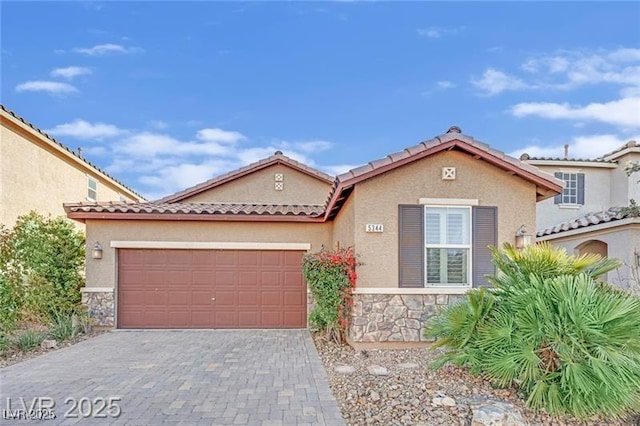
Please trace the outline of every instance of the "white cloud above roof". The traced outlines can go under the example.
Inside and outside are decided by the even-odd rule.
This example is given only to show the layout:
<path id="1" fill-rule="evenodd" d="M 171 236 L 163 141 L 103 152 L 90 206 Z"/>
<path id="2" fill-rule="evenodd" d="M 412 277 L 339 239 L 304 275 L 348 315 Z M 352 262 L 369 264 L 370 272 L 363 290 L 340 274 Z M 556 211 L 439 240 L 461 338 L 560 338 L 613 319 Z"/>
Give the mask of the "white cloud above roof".
<path id="1" fill-rule="evenodd" d="M 55 136 L 66 136 L 78 139 L 82 139 L 99 140 L 117 136 L 127 132 L 126 131 L 110 124 L 100 123 L 101 122 L 92 123 L 81 119 L 77 119 L 71 122 L 57 125 L 50 129 L 46 129 L 45 132 Z"/>
<path id="2" fill-rule="evenodd" d="M 83 75 L 91 74 L 91 70 L 88 67 L 70 66 L 69 67 L 53 69 L 50 73 L 51 77 L 58 78 L 64 78 L 70 80 L 78 76 Z"/>
<path id="3" fill-rule="evenodd" d="M 14 88 L 18 92 L 45 92 L 56 95 L 67 94 L 78 92 L 78 89 L 74 86 L 70 84 L 61 82 L 37 80 L 35 81 L 29 81 L 19 84 Z"/>
<path id="4" fill-rule="evenodd" d="M 90 56 L 98 56 L 110 54 L 128 54 L 141 53 L 145 50 L 139 47 L 127 46 L 117 44 L 109 43 L 105 43 L 86 48 L 74 48 L 73 50 L 74 52 Z"/>

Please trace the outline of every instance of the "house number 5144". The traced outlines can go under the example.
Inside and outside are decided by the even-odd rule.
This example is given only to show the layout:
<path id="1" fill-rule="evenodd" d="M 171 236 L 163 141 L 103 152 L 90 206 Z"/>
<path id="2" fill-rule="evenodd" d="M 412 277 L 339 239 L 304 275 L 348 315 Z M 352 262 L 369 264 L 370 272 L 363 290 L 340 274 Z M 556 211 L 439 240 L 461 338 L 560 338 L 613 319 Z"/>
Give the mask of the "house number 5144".
<path id="1" fill-rule="evenodd" d="M 366 232 L 379 233 L 383 232 L 383 224 L 366 224 Z"/>

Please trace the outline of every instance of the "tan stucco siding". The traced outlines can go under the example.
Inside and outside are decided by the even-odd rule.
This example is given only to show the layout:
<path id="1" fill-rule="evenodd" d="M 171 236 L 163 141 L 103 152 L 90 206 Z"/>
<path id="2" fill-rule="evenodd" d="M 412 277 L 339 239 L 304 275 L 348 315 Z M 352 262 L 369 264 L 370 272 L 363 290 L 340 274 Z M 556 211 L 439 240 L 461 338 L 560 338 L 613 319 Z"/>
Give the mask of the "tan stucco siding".
<path id="1" fill-rule="evenodd" d="M 338 245 L 343 248 L 355 245 L 355 198 L 353 193 L 351 196 L 343 206 L 334 221 L 333 230 L 333 248 L 336 248 Z"/>
<path id="2" fill-rule="evenodd" d="M 87 220 L 87 287 L 114 287 L 117 278 L 116 249 L 111 247 L 111 241 L 160 241 L 183 242 L 234 242 L 277 243 L 311 243 L 311 252 L 318 251 L 322 245 L 329 248 L 331 244 L 332 223 L 282 223 L 218 222 L 181 222 L 161 221 Z M 92 259 L 89 251 L 97 240 L 103 246 L 103 258 L 99 260 Z"/>
<path id="3" fill-rule="evenodd" d="M 303 204 L 320 205 L 325 203 L 330 189 L 330 184 L 283 165 L 273 165 L 196 195 L 189 197 L 183 201 L 188 202 L 211 202 L 234 203 L 267 204 L 283 204 L 298 205 Z M 275 173 L 283 173 L 283 190 L 275 190 Z"/>
<path id="4" fill-rule="evenodd" d="M 418 204 L 420 198 L 478 199 L 479 205 L 498 207 L 498 243 L 515 243 L 515 233 L 523 223 L 532 234 L 535 228 L 536 189 L 535 185 L 505 172 L 487 163 L 462 153 L 451 151 L 431 156 L 358 184 L 355 193 L 355 215 L 354 225 L 355 245 L 363 263 L 359 268 L 358 287 L 398 287 L 398 204 Z M 446 181 L 441 179 L 443 167 L 456 167 L 456 180 Z M 366 233 L 364 227 L 368 224 L 383 224 L 384 233 Z"/>
<path id="5" fill-rule="evenodd" d="M 98 174 L 82 168 L 68 160 L 54 150 L 47 149 L 47 144 L 34 142 L 6 127 L 1 125 L 0 152 L 0 223 L 11 227 L 18 217 L 33 210 L 45 215 L 61 216 L 65 214 L 62 204 L 66 202 L 87 201 L 87 175 L 93 177 L 97 182 L 97 201 L 118 201 L 121 193 L 108 182 L 101 178 Z"/>

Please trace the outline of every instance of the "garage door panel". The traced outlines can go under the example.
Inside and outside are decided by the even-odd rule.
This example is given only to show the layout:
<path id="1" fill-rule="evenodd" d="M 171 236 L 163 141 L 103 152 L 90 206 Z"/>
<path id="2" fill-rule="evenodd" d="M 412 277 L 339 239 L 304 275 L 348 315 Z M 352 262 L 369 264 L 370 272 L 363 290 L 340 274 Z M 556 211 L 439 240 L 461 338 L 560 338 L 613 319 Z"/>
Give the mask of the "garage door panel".
<path id="1" fill-rule="evenodd" d="M 306 327 L 306 287 L 302 277 L 301 264 L 302 252 L 245 250 L 119 249 L 118 254 L 118 327 L 125 328 L 297 328 Z"/>
<path id="2" fill-rule="evenodd" d="M 280 271 L 262 271 L 260 275 L 260 282 L 263 287 L 278 287 L 282 285 L 282 280 Z"/>

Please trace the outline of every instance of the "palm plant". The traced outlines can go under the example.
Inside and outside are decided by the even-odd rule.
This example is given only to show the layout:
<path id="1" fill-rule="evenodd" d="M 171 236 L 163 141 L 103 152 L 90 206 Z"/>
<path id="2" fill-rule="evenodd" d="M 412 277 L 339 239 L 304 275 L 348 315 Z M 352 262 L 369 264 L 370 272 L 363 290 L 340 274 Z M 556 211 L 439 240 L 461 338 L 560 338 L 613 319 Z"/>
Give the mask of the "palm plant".
<path id="1" fill-rule="evenodd" d="M 435 345 L 449 348 L 439 360 L 436 367 L 450 361 L 458 365 L 469 365 L 473 372 L 482 374 L 499 386 L 518 385 L 526 396 L 529 407 L 557 414 L 569 413 L 583 418 L 596 413 L 619 415 L 639 410 L 640 402 L 640 299 L 596 280 L 601 275 L 617 267 L 620 263 L 611 259 L 601 259 L 598 255 L 568 256 L 564 250 L 543 244 L 518 251 L 508 245 L 502 250 L 493 249 L 494 261 L 499 272 L 489 280 L 496 286 L 494 290 L 473 290 L 467 301 L 447 309 L 428 324 L 430 336 L 440 338 Z"/>

